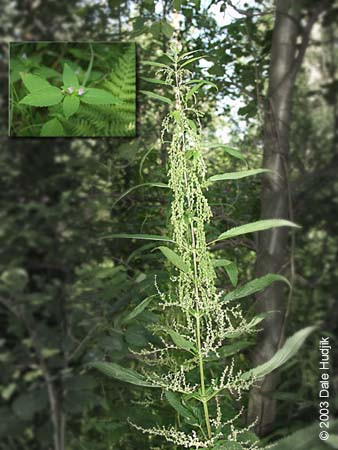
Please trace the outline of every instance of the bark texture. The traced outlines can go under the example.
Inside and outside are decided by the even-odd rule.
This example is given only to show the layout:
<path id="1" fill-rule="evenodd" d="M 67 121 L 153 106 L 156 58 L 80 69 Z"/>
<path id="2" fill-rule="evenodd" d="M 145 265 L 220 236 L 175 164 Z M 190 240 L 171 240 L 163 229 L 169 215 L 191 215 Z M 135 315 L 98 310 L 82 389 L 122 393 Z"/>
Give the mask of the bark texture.
<path id="1" fill-rule="evenodd" d="M 263 167 L 275 171 L 263 177 L 261 201 L 261 219 L 281 218 L 290 219 L 290 203 L 288 175 L 289 137 L 293 87 L 307 47 L 312 27 L 326 6 L 325 1 L 309 12 L 305 26 L 301 28 L 300 19 L 303 12 L 302 3 L 298 0 L 276 0 L 275 21 L 272 42 L 268 95 L 266 99 L 264 117 L 264 148 Z M 257 313 L 273 311 L 264 322 L 263 329 L 252 358 L 253 367 L 269 360 L 284 342 L 284 321 L 287 298 L 283 283 L 275 283 L 257 296 L 255 305 Z M 282 227 L 259 233 L 256 265 L 256 276 L 260 277 L 268 273 L 283 273 L 288 264 L 288 228 Z M 276 416 L 276 400 L 271 397 L 279 382 L 278 372 L 273 372 L 251 390 L 249 402 L 248 423 L 257 422 L 255 431 L 260 437 L 268 434 L 272 429 Z M 298 46 L 298 37 L 302 40 Z"/>

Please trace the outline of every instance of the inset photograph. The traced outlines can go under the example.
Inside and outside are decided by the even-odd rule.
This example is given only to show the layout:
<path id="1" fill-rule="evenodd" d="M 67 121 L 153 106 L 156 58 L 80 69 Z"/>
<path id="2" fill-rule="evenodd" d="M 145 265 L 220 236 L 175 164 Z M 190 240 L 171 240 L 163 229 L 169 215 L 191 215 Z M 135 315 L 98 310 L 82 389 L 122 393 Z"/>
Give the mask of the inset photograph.
<path id="1" fill-rule="evenodd" d="M 10 68 L 9 81 L 10 93 L 9 116 L 9 136 L 14 137 L 132 137 L 136 135 L 136 43 L 110 42 L 13 42 L 10 45 Z"/>

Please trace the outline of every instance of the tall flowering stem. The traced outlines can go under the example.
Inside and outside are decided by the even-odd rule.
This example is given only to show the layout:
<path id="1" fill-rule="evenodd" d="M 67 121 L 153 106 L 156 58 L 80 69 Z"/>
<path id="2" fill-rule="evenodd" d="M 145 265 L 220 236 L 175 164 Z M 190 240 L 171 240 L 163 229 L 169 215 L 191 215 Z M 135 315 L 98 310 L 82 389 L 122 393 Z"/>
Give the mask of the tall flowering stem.
<path id="1" fill-rule="evenodd" d="M 171 104 L 172 108 L 162 122 L 162 140 L 166 143 L 169 136 L 168 160 L 168 176 L 172 197 L 170 223 L 171 232 L 175 247 L 170 259 L 178 267 L 177 272 L 171 279 L 173 284 L 167 293 L 158 292 L 162 301 L 159 305 L 168 313 L 163 315 L 162 323 L 153 327 L 153 331 L 161 337 L 163 347 L 159 348 L 152 347 L 141 352 L 150 366 L 154 366 L 154 355 L 156 355 L 156 366 L 161 368 L 160 372 L 155 369 L 147 374 L 148 379 L 164 389 L 168 398 L 172 402 L 170 395 L 180 394 L 181 407 L 195 414 L 195 420 L 190 420 L 192 429 L 190 433 L 172 428 L 154 428 L 144 431 L 163 436 L 169 441 L 187 448 L 212 448 L 217 441 L 225 437 L 232 441 L 239 439 L 239 432 L 235 431 L 234 423 L 238 416 L 223 423 L 218 397 L 225 389 L 239 399 L 242 391 L 250 386 L 251 380 L 242 380 L 240 371 L 236 372 L 233 360 L 215 376 L 207 369 L 211 359 L 219 356 L 218 351 L 224 344 L 225 339 L 251 331 L 238 305 L 228 305 L 222 298 L 223 293 L 216 290 L 216 275 L 206 239 L 205 225 L 210 222 L 212 215 L 205 193 L 208 185 L 206 178 L 206 167 L 203 155 L 202 135 L 200 119 L 202 114 L 195 106 L 195 93 L 202 83 L 197 86 L 186 67 L 192 57 L 190 54 L 180 55 L 179 46 L 174 44 L 168 56 L 173 63 L 156 71 L 172 89 L 174 99 Z M 199 415 L 199 404 L 202 409 Z"/>

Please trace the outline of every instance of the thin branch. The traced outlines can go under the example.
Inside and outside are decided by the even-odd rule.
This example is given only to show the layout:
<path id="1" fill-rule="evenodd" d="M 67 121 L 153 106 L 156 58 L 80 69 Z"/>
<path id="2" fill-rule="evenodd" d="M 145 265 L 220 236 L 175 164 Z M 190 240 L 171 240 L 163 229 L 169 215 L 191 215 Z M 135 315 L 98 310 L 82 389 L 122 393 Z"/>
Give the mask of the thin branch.
<path id="1" fill-rule="evenodd" d="M 313 9 L 307 22 L 301 34 L 302 36 L 302 40 L 298 50 L 298 53 L 295 59 L 292 71 L 291 71 L 290 75 L 292 79 L 295 79 L 303 61 L 305 53 L 310 41 L 310 37 L 312 29 L 316 21 L 318 20 L 319 16 L 329 8 L 332 0 L 323 0 L 317 7 Z"/>

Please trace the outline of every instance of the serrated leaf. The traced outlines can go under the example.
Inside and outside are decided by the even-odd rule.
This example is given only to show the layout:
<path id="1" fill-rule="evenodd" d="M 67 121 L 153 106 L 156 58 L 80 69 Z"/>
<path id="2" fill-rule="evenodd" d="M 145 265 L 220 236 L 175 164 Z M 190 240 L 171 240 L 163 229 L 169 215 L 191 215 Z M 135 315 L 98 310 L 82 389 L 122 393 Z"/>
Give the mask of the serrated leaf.
<path id="1" fill-rule="evenodd" d="M 64 64 L 63 75 L 63 83 L 65 88 L 71 87 L 76 88 L 80 87 L 79 86 L 79 83 L 77 75 L 75 73 L 71 67 L 66 63 Z"/>
<path id="2" fill-rule="evenodd" d="M 217 268 L 218 267 L 224 267 L 226 271 L 233 286 L 236 286 L 238 281 L 238 269 L 236 263 L 226 259 L 218 259 L 212 261 L 213 267 Z"/>
<path id="3" fill-rule="evenodd" d="M 185 263 L 181 257 L 172 250 L 170 248 L 163 246 L 157 247 L 157 249 L 160 250 L 167 259 L 180 270 L 186 273 L 189 273 L 189 266 Z"/>
<path id="4" fill-rule="evenodd" d="M 155 84 L 166 85 L 168 86 L 168 83 L 167 83 L 163 80 L 155 78 L 141 77 L 141 79 L 147 82 Z"/>
<path id="5" fill-rule="evenodd" d="M 217 144 L 212 144 L 207 147 L 212 148 L 221 148 L 227 153 L 231 156 L 232 156 L 243 161 L 244 162 L 246 162 L 245 158 L 243 156 L 239 150 L 233 148 L 223 144 L 219 144 L 215 143 Z"/>
<path id="6" fill-rule="evenodd" d="M 320 441 L 318 434 L 319 427 L 318 426 L 318 422 L 311 425 L 301 429 L 288 435 L 285 438 L 275 441 L 272 448 L 275 450 L 330 450 L 330 445 L 327 445 L 325 441 L 324 442 Z M 331 434 L 333 431 L 336 435 L 338 430 L 337 431 L 338 420 L 330 420 L 330 426 Z M 265 447 L 266 449 L 269 447 Z"/>
<path id="7" fill-rule="evenodd" d="M 215 241 L 227 239 L 241 235 L 269 229 L 279 227 L 285 226 L 289 227 L 300 228 L 300 226 L 294 223 L 287 220 L 281 219 L 268 219 L 264 220 L 261 220 L 240 226 L 232 228 L 225 232 L 220 235 Z"/>
<path id="8" fill-rule="evenodd" d="M 30 92 L 41 91 L 41 89 L 44 89 L 52 87 L 50 83 L 44 79 L 36 75 L 31 74 L 27 73 L 20 73 L 21 78 L 23 82 L 23 83 L 28 90 Z"/>
<path id="9" fill-rule="evenodd" d="M 60 89 L 51 86 L 51 87 L 40 89 L 42 90 L 32 92 L 23 98 L 19 103 L 37 107 L 45 107 L 54 105 L 58 104 L 62 100 L 63 96 Z"/>
<path id="10" fill-rule="evenodd" d="M 185 97 L 186 100 L 188 100 L 204 85 L 211 85 L 211 86 L 216 88 L 216 90 L 218 90 L 217 86 L 213 83 L 208 81 L 200 80 L 202 81 L 194 80 L 190 80 L 190 82 L 186 84 L 192 84 L 190 83 L 196 82 L 195 86 L 192 87 L 188 92 Z"/>
<path id="11" fill-rule="evenodd" d="M 182 68 L 194 62 L 203 58 L 205 58 L 205 56 L 196 56 L 198 57 L 194 57 L 186 61 L 180 65 L 180 68 Z"/>
<path id="12" fill-rule="evenodd" d="M 163 63 L 156 62 L 150 61 L 145 61 L 141 63 L 144 65 L 152 66 L 156 67 L 161 68 L 169 68 L 169 66 Z"/>
<path id="13" fill-rule="evenodd" d="M 195 345 L 183 337 L 177 332 L 173 330 L 168 330 L 168 333 L 172 339 L 176 346 L 184 350 L 189 351 L 193 350 Z"/>
<path id="14" fill-rule="evenodd" d="M 122 319 L 122 323 L 125 324 L 130 322 L 133 320 L 146 309 L 154 297 L 155 297 L 159 294 L 155 294 L 146 298 L 140 303 L 128 314 Z"/>
<path id="15" fill-rule="evenodd" d="M 254 368 L 242 374 L 241 378 L 248 379 L 252 377 L 256 379 L 262 378 L 268 374 L 275 370 L 284 364 L 298 352 L 301 347 L 308 336 L 314 331 L 316 327 L 312 326 L 300 330 L 286 340 L 282 348 L 276 352 L 274 356 L 270 360 L 265 363 Z"/>
<path id="16" fill-rule="evenodd" d="M 161 26 L 162 33 L 168 38 L 170 38 L 175 30 L 175 28 L 171 26 L 168 22 L 162 21 Z"/>
<path id="17" fill-rule="evenodd" d="M 169 391 L 165 391 L 165 396 L 168 402 L 180 415 L 186 419 L 189 424 L 196 422 L 196 419 L 190 411 L 182 405 L 180 397 L 176 394 L 172 392 Z"/>
<path id="18" fill-rule="evenodd" d="M 158 94 L 154 93 L 150 91 L 142 90 L 140 90 L 140 92 L 151 98 L 155 99 L 168 104 L 172 104 L 172 100 L 168 98 Z"/>
<path id="19" fill-rule="evenodd" d="M 210 182 L 229 180 L 235 180 L 244 178 L 267 172 L 272 172 L 271 170 L 267 169 L 252 169 L 248 170 L 234 172 L 231 172 L 212 176 L 207 180 Z"/>
<path id="20" fill-rule="evenodd" d="M 64 130 L 61 123 L 60 123 L 58 119 L 54 118 L 45 123 L 42 128 L 40 134 L 40 136 L 45 137 L 54 137 L 63 136 L 65 135 Z"/>
<path id="21" fill-rule="evenodd" d="M 252 318 L 250 322 L 248 323 L 246 328 L 250 330 L 260 323 L 267 317 L 269 313 L 260 313 Z M 243 331 L 239 330 L 240 331 L 236 331 L 225 333 L 225 337 L 230 339 L 240 337 L 243 333 Z"/>
<path id="22" fill-rule="evenodd" d="M 131 369 L 126 368 L 119 365 L 115 363 L 101 362 L 95 362 L 88 364 L 88 366 L 96 369 L 108 376 L 118 380 L 126 382 L 135 385 L 145 387 L 158 387 L 157 385 L 150 382 L 145 379 L 142 375 Z"/>
<path id="23" fill-rule="evenodd" d="M 283 276 L 276 274 L 268 274 L 264 276 L 251 281 L 229 293 L 223 298 L 223 301 L 230 301 L 248 296 L 265 289 L 269 286 L 274 282 L 279 281 L 286 283 L 291 288 L 290 282 Z"/>
<path id="24" fill-rule="evenodd" d="M 78 96 L 74 95 L 66 95 L 63 102 L 63 111 L 67 119 L 77 112 L 79 108 L 80 104 L 80 101 Z"/>
<path id="25" fill-rule="evenodd" d="M 89 104 L 122 104 L 121 100 L 114 96 L 109 92 L 102 89 L 92 88 L 85 88 L 85 91 L 83 95 L 79 97 L 82 102 Z"/>
<path id="26" fill-rule="evenodd" d="M 145 234 L 137 234 L 122 233 L 118 234 L 111 234 L 100 237 L 100 239 L 116 239 L 114 238 L 131 239 L 149 240 L 156 241 L 162 241 L 174 243 L 174 241 L 168 237 L 159 235 Z"/>
<path id="27" fill-rule="evenodd" d="M 164 188 L 169 189 L 169 186 L 167 184 L 159 182 L 147 182 L 149 183 L 144 183 L 134 186 L 130 188 L 121 195 L 114 203 L 114 205 L 115 205 L 123 198 L 128 195 L 133 191 L 142 187 L 153 187 Z"/>
<path id="28" fill-rule="evenodd" d="M 211 449 L 214 450 L 245 450 L 243 446 L 238 442 L 234 441 L 227 441 L 221 440 L 216 443 L 216 445 Z"/>

